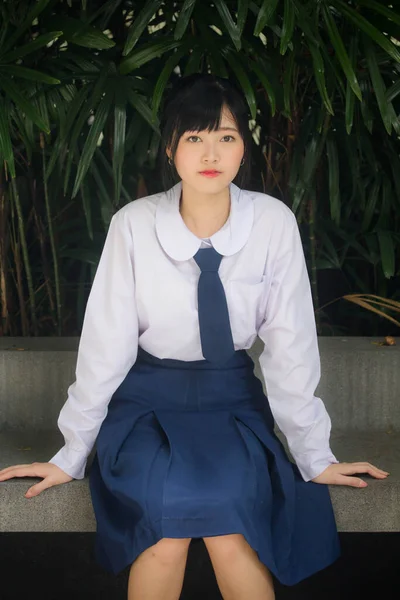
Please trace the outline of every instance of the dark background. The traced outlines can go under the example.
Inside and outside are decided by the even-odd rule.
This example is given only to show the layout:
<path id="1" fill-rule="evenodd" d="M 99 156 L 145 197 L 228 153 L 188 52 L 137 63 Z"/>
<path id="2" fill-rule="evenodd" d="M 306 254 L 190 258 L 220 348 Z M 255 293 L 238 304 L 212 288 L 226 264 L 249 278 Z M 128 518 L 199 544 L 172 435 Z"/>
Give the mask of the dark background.
<path id="1" fill-rule="evenodd" d="M 117 576 L 107 573 L 97 565 L 94 559 L 94 533 L 2 533 L 0 537 L 0 600 L 20 600 L 32 597 L 48 600 L 126 600 L 129 567 Z M 285 587 L 276 582 L 276 600 L 357 600 L 363 597 L 384 600 L 399 599 L 399 592 L 397 576 L 400 563 L 400 533 L 341 533 L 340 537 L 342 548 L 342 557 L 333 565 L 292 587 Z M 211 563 L 202 540 L 198 540 L 190 546 L 181 600 L 221 600 Z"/>

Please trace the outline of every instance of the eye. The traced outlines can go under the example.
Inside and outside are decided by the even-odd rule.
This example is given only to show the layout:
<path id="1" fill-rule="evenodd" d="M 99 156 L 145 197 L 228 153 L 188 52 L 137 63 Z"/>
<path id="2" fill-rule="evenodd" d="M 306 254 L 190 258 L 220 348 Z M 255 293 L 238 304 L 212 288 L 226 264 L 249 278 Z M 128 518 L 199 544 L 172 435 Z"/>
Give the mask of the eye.
<path id="1" fill-rule="evenodd" d="M 194 138 L 198 138 L 196 139 L 200 140 L 200 137 L 195 135 L 192 135 L 188 137 L 187 140 L 190 141 Z"/>
<path id="2" fill-rule="evenodd" d="M 234 137 L 230 135 L 227 135 L 225 136 L 221 139 L 226 140 L 226 138 L 231 138 L 234 142 L 235 140 L 235 138 Z"/>

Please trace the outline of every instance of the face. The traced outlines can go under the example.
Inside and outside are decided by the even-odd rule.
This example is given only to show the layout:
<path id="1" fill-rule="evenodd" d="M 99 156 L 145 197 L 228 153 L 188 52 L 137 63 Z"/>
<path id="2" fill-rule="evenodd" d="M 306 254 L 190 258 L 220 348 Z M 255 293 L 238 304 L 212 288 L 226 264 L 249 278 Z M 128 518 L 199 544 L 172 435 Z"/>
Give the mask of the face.
<path id="1" fill-rule="evenodd" d="M 244 154 L 244 142 L 238 131 L 236 123 L 229 109 L 224 106 L 219 131 L 187 131 L 181 137 L 178 144 L 174 160 L 177 171 L 183 182 L 199 192 L 217 193 L 230 184 L 237 174 Z"/>

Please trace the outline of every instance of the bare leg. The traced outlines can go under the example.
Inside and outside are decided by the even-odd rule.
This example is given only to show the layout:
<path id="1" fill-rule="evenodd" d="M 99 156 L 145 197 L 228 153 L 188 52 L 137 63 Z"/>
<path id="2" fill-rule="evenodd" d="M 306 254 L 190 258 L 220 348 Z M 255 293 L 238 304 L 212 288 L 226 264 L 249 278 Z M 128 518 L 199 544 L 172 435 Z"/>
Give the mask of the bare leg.
<path id="1" fill-rule="evenodd" d="M 128 584 L 128 600 L 179 600 L 182 589 L 190 538 L 178 539 L 164 538 L 156 544 L 147 549 L 136 558 L 131 567 Z"/>
<path id="2" fill-rule="evenodd" d="M 211 560 L 219 588 L 224 600 L 270 600 L 275 600 L 275 596 L 272 577 L 269 571 L 259 559 L 256 553 L 241 534 L 227 535 L 203 538 Z"/>

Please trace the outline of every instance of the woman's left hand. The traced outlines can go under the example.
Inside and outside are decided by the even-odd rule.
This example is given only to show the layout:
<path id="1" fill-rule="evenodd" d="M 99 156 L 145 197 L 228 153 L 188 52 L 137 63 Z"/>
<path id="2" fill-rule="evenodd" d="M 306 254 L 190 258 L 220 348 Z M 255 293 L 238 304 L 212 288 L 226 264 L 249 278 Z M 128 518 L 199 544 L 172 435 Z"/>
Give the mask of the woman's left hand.
<path id="1" fill-rule="evenodd" d="M 359 477 L 351 477 L 351 475 L 362 473 L 366 473 L 377 479 L 385 479 L 390 474 L 387 472 L 382 470 L 367 462 L 360 462 L 348 463 L 345 462 L 341 463 L 335 463 L 330 465 L 318 476 L 310 481 L 323 484 L 345 485 L 359 488 L 368 486 L 368 484 Z"/>

